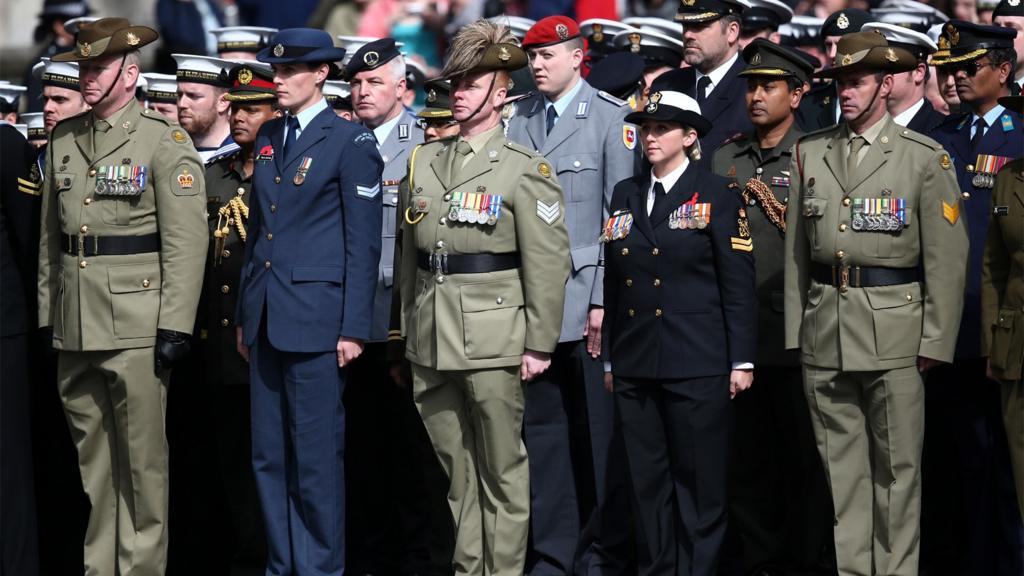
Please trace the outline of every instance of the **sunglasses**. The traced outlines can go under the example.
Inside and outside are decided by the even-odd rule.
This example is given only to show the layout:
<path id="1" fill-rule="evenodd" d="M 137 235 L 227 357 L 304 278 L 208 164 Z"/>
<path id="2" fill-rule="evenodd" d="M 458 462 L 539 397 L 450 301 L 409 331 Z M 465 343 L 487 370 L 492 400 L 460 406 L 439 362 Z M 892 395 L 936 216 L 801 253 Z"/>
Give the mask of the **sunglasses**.
<path id="1" fill-rule="evenodd" d="M 949 73 L 954 75 L 958 72 L 962 71 L 969 77 L 974 77 L 982 68 L 991 67 L 995 68 L 997 66 L 990 61 L 973 60 L 965 62 L 949 64 L 945 66 Z"/>
<path id="2" fill-rule="evenodd" d="M 438 128 L 445 128 L 457 125 L 459 121 L 453 120 L 432 120 L 418 119 L 417 123 L 420 128 L 425 129 L 429 127 Z"/>

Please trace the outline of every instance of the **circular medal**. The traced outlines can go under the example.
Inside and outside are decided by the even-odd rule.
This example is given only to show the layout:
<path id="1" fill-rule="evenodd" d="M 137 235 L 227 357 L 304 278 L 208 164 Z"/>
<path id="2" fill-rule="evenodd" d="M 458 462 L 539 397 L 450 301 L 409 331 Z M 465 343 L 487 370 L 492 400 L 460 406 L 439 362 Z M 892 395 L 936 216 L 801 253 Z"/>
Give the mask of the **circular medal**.
<path id="1" fill-rule="evenodd" d="M 481 211 L 476 214 L 475 222 L 482 225 L 488 223 L 488 213 L 484 211 Z"/>
<path id="2" fill-rule="evenodd" d="M 972 185 L 976 187 L 983 187 L 984 183 L 984 175 L 981 173 L 976 173 L 972 179 Z"/>
<path id="3" fill-rule="evenodd" d="M 497 219 L 496 215 L 491 214 L 487 216 L 487 221 L 486 221 L 488 225 L 492 226 L 496 225 Z"/>
<path id="4" fill-rule="evenodd" d="M 865 221 L 863 214 L 859 212 L 853 214 L 852 223 L 852 228 L 857 231 L 860 231 L 864 229 Z"/>
<path id="5" fill-rule="evenodd" d="M 448 215 L 448 219 L 453 221 L 457 221 L 459 212 L 458 208 L 454 206 L 451 206 Z"/>
<path id="6" fill-rule="evenodd" d="M 706 228 L 708 224 L 706 219 L 702 217 L 698 217 L 696 221 L 696 225 L 698 229 L 704 229 Z"/>

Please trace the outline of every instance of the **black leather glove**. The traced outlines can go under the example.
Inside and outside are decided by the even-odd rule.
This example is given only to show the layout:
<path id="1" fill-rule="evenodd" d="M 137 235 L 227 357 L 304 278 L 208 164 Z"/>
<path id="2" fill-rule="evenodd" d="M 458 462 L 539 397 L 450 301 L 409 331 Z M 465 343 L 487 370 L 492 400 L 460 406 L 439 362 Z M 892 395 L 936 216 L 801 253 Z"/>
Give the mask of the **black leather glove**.
<path id="1" fill-rule="evenodd" d="M 42 356 L 49 359 L 56 358 L 57 352 L 53 345 L 53 336 L 54 332 L 52 326 L 47 326 L 38 329 L 35 334 L 36 338 L 36 344 L 42 352 Z"/>
<path id="2" fill-rule="evenodd" d="M 177 362 L 189 352 L 190 348 L 190 335 L 175 331 L 158 329 L 155 347 L 155 373 L 159 376 L 162 371 L 170 370 L 173 364 Z"/>

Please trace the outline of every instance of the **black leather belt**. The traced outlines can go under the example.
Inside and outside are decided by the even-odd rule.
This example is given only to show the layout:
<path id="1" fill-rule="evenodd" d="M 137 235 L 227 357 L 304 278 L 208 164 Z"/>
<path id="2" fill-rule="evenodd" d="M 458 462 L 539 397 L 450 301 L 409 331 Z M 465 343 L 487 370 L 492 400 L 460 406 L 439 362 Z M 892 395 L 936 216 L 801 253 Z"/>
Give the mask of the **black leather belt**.
<path id="1" fill-rule="evenodd" d="M 61 234 L 61 247 L 64 252 L 73 255 L 90 256 L 125 255 L 158 252 L 161 247 L 160 236 L 156 233 L 140 236 L 84 236 Z"/>
<path id="2" fill-rule="evenodd" d="M 520 267 L 521 263 L 519 254 L 516 252 L 496 254 L 452 254 L 430 253 L 417 251 L 417 266 L 423 270 L 444 275 L 455 274 L 465 274 L 493 272 L 512 269 Z"/>
<path id="3" fill-rule="evenodd" d="M 817 282 L 828 285 L 840 287 L 871 287 L 897 285 L 915 282 L 919 281 L 918 268 L 910 268 L 866 267 L 858 266 L 830 266 L 816 263 L 812 265 L 811 276 Z"/>

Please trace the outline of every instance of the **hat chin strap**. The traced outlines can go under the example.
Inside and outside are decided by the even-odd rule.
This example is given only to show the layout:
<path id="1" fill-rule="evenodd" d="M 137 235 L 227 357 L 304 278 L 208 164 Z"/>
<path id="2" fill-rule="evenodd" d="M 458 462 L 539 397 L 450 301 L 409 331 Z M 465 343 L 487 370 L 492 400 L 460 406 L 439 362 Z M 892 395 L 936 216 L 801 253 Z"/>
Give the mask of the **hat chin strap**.
<path id="1" fill-rule="evenodd" d="M 108 97 L 123 72 L 126 61 L 127 54 L 123 54 L 118 73 L 115 75 L 115 79 L 106 90 L 97 103 L 102 102 Z"/>
<path id="2" fill-rule="evenodd" d="M 487 91 L 487 96 L 473 112 L 468 118 L 473 118 L 481 111 L 485 104 L 487 104 L 490 97 L 495 84 L 498 72 L 494 70 L 490 83 L 490 85 Z"/>
<path id="3" fill-rule="evenodd" d="M 847 121 L 848 124 L 854 123 L 860 120 L 860 118 L 870 110 L 876 99 L 880 90 L 881 86 L 881 82 L 880 81 L 870 101 L 868 106 L 860 113 L 854 118 L 850 121 Z M 840 104 L 840 109 L 841 107 L 841 101 Z"/>

